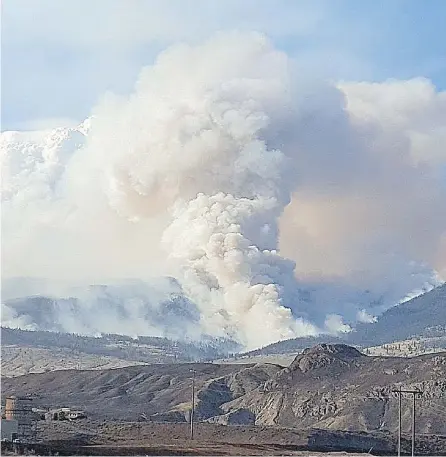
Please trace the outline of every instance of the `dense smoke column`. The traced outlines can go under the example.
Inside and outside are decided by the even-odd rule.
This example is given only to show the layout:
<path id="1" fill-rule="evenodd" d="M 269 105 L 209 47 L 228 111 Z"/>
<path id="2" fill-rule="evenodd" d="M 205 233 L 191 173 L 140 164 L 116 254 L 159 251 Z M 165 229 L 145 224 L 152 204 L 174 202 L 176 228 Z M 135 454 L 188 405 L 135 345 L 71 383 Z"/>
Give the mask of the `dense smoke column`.
<path id="1" fill-rule="evenodd" d="M 164 242 L 170 253 L 170 258 L 181 265 L 179 272 L 185 293 L 198 305 L 202 314 L 203 329 L 206 333 L 230 336 L 248 347 L 260 346 L 268 340 L 273 341 L 314 333 L 316 329 L 302 319 L 296 320 L 290 308 L 298 309 L 298 302 L 286 301 L 287 295 L 290 299 L 293 294 L 287 292 L 287 287 L 297 287 L 293 274 L 294 263 L 279 256 L 275 250 L 264 249 L 251 238 L 246 237 L 248 232 L 252 234 L 256 231 L 260 239 L 275 221 L 274 214 L 280 206 L 275 198 L 236 198 L 230 194 L 219 193 L 211 196 L 201 194 L 174 213 L 174 220 L 164 235 Z M 257 223 L 254 228 L 250 226 L 253 220 Z M 265 220 L 264 224 L 257 225 L 261 219 Z"/>
<path id="2" fill-rule="evenodd" d="M 180 48 L 169 51 L 140 78 L 135 95 L 121 107 L 121 117 L 115 133 L 121 147 L 126 147 L 126 154 L 118 154 L 106 171 L 109 201 L 119 214 L 136 221 L 166 208 L 170 221 L 162 237 L 162 245 L 167 254 L 169 275 L 179 277 L 184 293 L 200 308 L 203 333 L 234 337 L 248 348 L 287 338 L 315 333 L 318 329 L 299 316 L 300 305 L 294 273 L 294 263 L 283 258 L 277 253 L 278 237 L 278 219 L 289 202 L 294 181 L 288 172 L 289 158 L 280 150 L 282 121 L 293 114 L 287 57 L 275 50 L 263 36 L 254 34 L 244 41 L 237 53 L 227 53 L 228 42 L 238 46 L 236 35 L 217 38 L 198 48 Z M 135 112 L 142 131 L 130 138 L 123 127 L 135 122 Z M 222 60 L 209 62 L 207 58 L 213 52 L 223 56 Z M 185 78 L 178 82 L 180 68 Z"/>

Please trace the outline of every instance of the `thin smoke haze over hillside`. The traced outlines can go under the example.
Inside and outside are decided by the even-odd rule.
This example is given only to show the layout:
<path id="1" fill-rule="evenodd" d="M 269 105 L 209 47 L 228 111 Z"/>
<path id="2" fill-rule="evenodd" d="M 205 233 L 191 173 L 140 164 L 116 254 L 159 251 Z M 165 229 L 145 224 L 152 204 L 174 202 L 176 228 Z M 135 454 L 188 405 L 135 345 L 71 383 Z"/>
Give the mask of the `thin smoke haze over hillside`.
<path id="1" fill-rule="evenodd" d="M 194 333 L 234 338 L 248 349 L 285 338 L 328 332 L 348 331 L 355 321 L 372 322 L 375 314 L 415 291 L 434 286 L 446 277 L 446 93 L 440 92 L 425 78 L 377 83 L 357 82 L 316 82 L 264 36 L 256 33 L 221 33 L 198 46 L 176 45 L 161 53 L 153 65 L 142 69 L 131 96 L 106 95 L 92 110 L 92 116 L 78 127 L 35 132 L 2 132 L 3 278 L 37 277 L 72 285 L 110 283 L 130 277 L 157 283 L 157 291 L 148 300 L 156 306 L 169 295 L 172 282 L 154 278 L 176 277 L 175 286 L 200 313 Z M 118 318 L 93 307 L 92 301 L 84 298 L 78 310 L 79 324 L 70 317 L 69 331 L 89 332 L 120 331 Z M 136 326 L 140 334 L 155 332 L 131 297 L 131 290 L 124 301 L 126 329 Z M 2 305 L 9 324 L 23 325 L 23 316 L 8 305 Z M 90 316 L 96 316 L 95 327 L 84 326 Z"/>

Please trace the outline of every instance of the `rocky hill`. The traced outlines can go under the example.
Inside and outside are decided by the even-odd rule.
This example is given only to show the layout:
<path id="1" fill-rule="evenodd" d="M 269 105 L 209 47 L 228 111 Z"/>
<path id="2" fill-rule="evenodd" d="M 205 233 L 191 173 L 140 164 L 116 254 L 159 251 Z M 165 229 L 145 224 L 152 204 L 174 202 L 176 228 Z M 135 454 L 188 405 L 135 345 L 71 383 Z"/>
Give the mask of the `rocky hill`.
<path id="1" fill-rule="evenodd" d="M 110 370 L 92 371 L 71 370 L 29 375 L 2 380 L 2 394 L 32 394 L 36 406 L 69 406 L 84 409 L 94 418 L 186 422 L 191 405 L 191 370 L 195 370 L 197 391 L 196 404 L 196 419 L 221 424 L 241 424 L 278 425 L 291 427 L 372 431 L 377 430 L 395 431 L 397 424 L 397 399 L 392 391 L 400 387 L 421 389 L 424 393 L 418 404 L 418 429 L 420 433 L 446 434 L 446 353 L 431 354 L 412 358 L 374 357 L 365 356 L 354 348 L 341 344 L 320 344 L 303 352 L 287 367 L 271 364 L 244 365 L 192 364 L 181 364 L 138 366 Z M 403 414 L 404 426 L 409 431 L 410 410 L 408 402 Z"/>
<path id="2" fill-rule="evenodd" d="M 446 404 L 446 360 L 445 353 L 408 359 L 398 358 L 367 357 L 355 349 L 345 345 L 327 345 L 323 344 L 306 350 L 294 360 L 290 366 L 280 371 L 260 389 L 261 395 L 257 392 L 252 392 L 224 406 L 224 409 L 249 408 L 263 424 L 283 424 L 298 423 L 302 426 L 350 430 L 354 429 L 367 430 L 386 429 L 395 430 L 397 422 L 397 402 L 392 390 L 402 387 L 418 388 L 426 393 L 420 403 L 419 427 L 426 432 L 441 433 L 446 432 L 444 411 Z M 404 414 L 405 423 L 408 428 L 410 413 L 408 409 Z"/>

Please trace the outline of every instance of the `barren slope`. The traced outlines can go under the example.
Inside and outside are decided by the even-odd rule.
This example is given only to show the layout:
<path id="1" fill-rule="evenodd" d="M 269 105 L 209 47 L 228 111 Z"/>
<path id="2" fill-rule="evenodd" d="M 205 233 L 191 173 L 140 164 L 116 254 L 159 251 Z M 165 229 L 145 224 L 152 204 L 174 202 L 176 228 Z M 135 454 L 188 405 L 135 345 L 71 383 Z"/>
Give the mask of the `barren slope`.
<path id="1" fill-rule="evenodd" d="M 125 360 L 110 356 L 104 356 L 84 353 L 79 351 L 75 351 L 64 348 L 53 348 L 23 347 L 11 345 L 2 345 L 1 350 L 1 372 L 3 377 L 13 377 L 31 373 L 42 373 L 48 371 L 71 369 L 92 370 L 118 368 L 136 365 L 141 365 L 145 364 L 144 362 Z"/>
<path id="2" fill-rule="evenodd" d="M 196 411 L 197 419 L 222 424 L 251 424 L 276 425 L 304 428 L 314 427 L 330 429 L 359 430 L 395 430 L 397 425 L 397 401 L 392 390 L 402 387 L 419 388 L 425 393 L 418 403 L 418 429 L 420 433 L 446 433 L 446 353 L 424 355 L 413 358 L 369 357 L 348 346 L 322 344 L 305 351 L 287 368 L 270 364 L 253 365 L 179 364 L 142 366 L 100 371 L 64 371 L 31 375 L 3 380 L 3 394 L 35 394 L 35 403 L 44 406 L 73 406 L 83 408 L 93 417 L 103 417 L 135 421 L 143 415 L 147 419 L 178 422 L 186 420 L 191 404 L 191 369 L 196 370 L 197 400 Z M 404 427 L 409 430 L 410 407 L 404 413 Z"/>

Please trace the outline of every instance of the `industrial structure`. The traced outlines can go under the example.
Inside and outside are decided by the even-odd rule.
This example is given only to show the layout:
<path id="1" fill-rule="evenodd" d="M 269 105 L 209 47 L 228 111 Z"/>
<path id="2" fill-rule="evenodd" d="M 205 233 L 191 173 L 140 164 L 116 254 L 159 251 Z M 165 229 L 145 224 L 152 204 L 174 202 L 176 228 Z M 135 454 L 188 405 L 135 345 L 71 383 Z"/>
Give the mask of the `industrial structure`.
<path id="1" fill-rule="evenodd" d="M 17 420 L 7 420 L 2 418 L 1 421 L 1 441 L 12 442 L 17 439 L 18 439 L 18 424 Z"/>
<path id="2" fill-rule="evenodd" d="M 34 414 L 32 410 L 32 399 L 28 397 L 20 397 L 12 396 L 6 398 L 5 408 L 4 410 L 5 418 L 2 422 L 2 434 L 4 425 L 7 430 L 18 430 L 10 433 L 16 433 L 16 438 L 24 442 L 33 442 L 35 437 L 33 423 L 34 425 Z"/>

